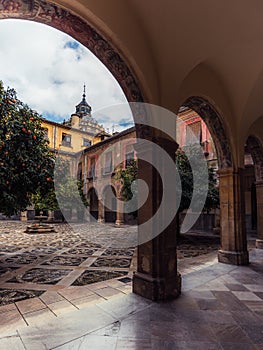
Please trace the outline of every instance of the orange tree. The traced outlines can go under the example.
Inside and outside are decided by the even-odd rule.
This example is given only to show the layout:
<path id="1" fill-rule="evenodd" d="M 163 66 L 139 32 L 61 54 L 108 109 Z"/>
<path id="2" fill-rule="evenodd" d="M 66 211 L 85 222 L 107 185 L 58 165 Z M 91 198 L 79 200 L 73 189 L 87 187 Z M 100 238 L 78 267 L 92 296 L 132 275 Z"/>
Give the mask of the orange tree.
<path id="1" fill-rule="evenodd" d="M 137 184 L 132 182 L 138 179 L 138 164 L 137 160 L 129 160 L 128 164 L 124 167 L 124 164 L 122 164 L 115 169 L 113 179 L 114 177 L 114 180 L 120 183 L 122 187 L 121 188 L 121 195 L 124 200 L 124 201 L 128 201 L 132 199 L 133 197 L 138 198 L 138 191 Z M 137 210 L 134 211 L 133 204 L 129 209 L 129 203 L 128 205 L 128 210 L 130 209 L 130 214 L 133 214 L 134 217 L 137 217 Z M 132 189 L 132 185 L 133 183 L 133 187 Z"/>
<path id="2" fill-rule="evenodd" d="M 0 84 L 0 212 L 9 216 L 21 210 L 25 210 L 31 202 L 32 195 L 40 188 L 42 194 L 47 193 L 52 185 L 52 177 L 54 165 L 54 159 L 48 148 L 48 142 L 45 136 L 45 131 L 41 125 L 41 118 L 38 113 L 31 109 L 17 98 L 15 90 L 8 88 L 5 90 L 1 81 Z"/>
<path id="3" fill-rule="evenodd" d="M 38 188 L 37 192 L 32 196 L 32 202 L 37 210 L 62 210 L 62 214 L 69 212 L 71 213 L 73 209 L 76 209 L 78 213 L 83 214 L 84 207 L 87 207 L 88 203 L 85 196 L 83 192 L 83 181 L 79 181 L 70 175 L 70 164 L 68 160 L 66 160 L 59 156 L 57 156 L 55 161 L 55 165 L 51 180 L 50 185 L 48 189 L 46 187 L 42 188 L 42 186 Z"/>

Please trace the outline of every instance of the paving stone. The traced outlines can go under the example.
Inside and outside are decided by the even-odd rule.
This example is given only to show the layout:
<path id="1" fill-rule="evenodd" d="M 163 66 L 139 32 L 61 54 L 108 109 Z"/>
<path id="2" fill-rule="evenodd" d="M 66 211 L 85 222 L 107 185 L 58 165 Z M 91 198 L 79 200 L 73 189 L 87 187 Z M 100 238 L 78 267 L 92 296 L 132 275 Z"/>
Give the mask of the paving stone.
<path id="1" fill-rule="evenodd" d="M 255 294 L 253 292 L 237 291 L 233 291 L 233 293 L 239 300 L 256 301 L 261 301 L 261 298 L 260 298 Z"/>
<path id="2" fill-rule="evenodd" d="M 120 291 L 116 289 L 109 287 L 105 287 L 107 288 L 103 288 L 96 291 L 96 292 L 98 295 L 103 297 L 107 299 L 112 296 L 122 295 L 123 293 Z"/>
<path id="3" fill-rule="evenodd" d="M 9 350 L 7 349 L 14 350 L 25 350 L 24 346 L 19 336 L 12 336 L 14 337 L 9 337 L 0 339 L 0 349 L 5 350 Z"/>
<path id="4" fill-rule="evenodd" d="M 63 296 L 66 299 L 70 301 L 81 298 L 89 296 L 94 294 L 92 291 L 85 287 L 68 287 L 70 288 L 62 289 L 63 290 L 59 291 L 59 294 Z"/>
<path id="5" fill-rule="evenodd" d="M 16 304 L 19 310 L 22 314 L 30 313 L 31 312 L 40 310 L 46 308 L 46 305 L 38 298 L 32 298 L 34 299 L 29 299 L 17 302 Z"/>
<path id="6" fill-rule="evenodd" d="M 72 305 L 73 304 L 65 300 L 63 301 L 59 301 L 55 303 L 50 304 L 49 307 L 55 315 L 62 315 L 67 314 L 73 311 L 75 311 L 78 309 Z"/>
<path id="7" fill-rule="evenodd" d="M 81 338 L 65 344 L 60 347 L 57 347 L 56 350 L 85 350 L 89 349 L 104 350 L 114 350 L 116 349 L 117 339 L 115 338 L 107 337 L 92 335 L 88 335 L 86 336 Z"/>
<path id="8" fill-rule="evenodd" d="M 64 300 L 63 296 L 58 293 L 54 291 L 48 291 L 44 293 L 39 298 L 47 305 L 63 300 Z"/>
<path id="9" fill-rule="evenodd" d="M 17 310 L 8 311 L 1 314 L 0 320 L 0 324 L 1 334 L 5 335 L 4 334 L 17 329 L 21 327 L 23 327 L 27 325 L 25 321 L 22 317 L 18 310 L 16 309 Z"/>
<path id="10" fill-rule="evenodd" d="M 81 337 L 101 327 L 105 326 L 114 322 L 115 320 L 105 312 L 96 306 L 90 306 L 88 310 L 84 309 L 73 312 L 55 319 L 40 326 L 33 326 L 24 328 L 18 331 L 27 350 L 52 349 L 72 341 L 73 340 Z"/>
<path id="11" fill-rule="evenodd" d="M 54 313 L 52 312 L 47 308 L 45 309 L 44 309 L 28 313 L 24 314 L 23 316 L 27 323 L 31 326 L 42 325 L 52 320 L 56 317 Z"/>
<path id="12" fill-rule="evenodd" d="M 78 309 L 82 309 L 87 307 L 93 304 L 99 303 L 101 301 L 105 300 L 104 298 L 99 296 L 100 295 L 94 294 L 87 297 L 74 300 L 72 300 L 72 304 L 78 308 Z"/>

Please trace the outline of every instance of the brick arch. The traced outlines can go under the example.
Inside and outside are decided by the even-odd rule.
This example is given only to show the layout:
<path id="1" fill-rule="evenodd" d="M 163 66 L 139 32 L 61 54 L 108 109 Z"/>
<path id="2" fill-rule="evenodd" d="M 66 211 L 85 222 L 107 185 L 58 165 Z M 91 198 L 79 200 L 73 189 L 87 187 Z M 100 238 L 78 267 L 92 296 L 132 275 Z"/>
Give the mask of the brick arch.
<path id="1" fill-rule="evenodd" d="M 250 153 L 252 157 L 255 169 L 255 174 L 256 180 L 262 180 L 263 178 L 263 147 L 261 142 L 260 141 L 256 136 L 250 135 L 247 139 L 245 146 L 245 152 Z"/>
<path id="2" fill-rule="evenodd" d="M 29 20 L 45 24 L 55 28 L 71 36 L 77 40 L 96 55 L 99 60 L 106 66 L 116 79 L 125 93 L 126 97 L 129 102 L 142 102 L 143 98 L 137 80 L 124 60 L 113 46 L 100 34 L 96 30 L 83 20 L 70 12 L 50 2 L 46 2 L 41 0 L 14 0 L 10 6 L 10 0 L 0 0 L 0 19 L 9 19 L 7 18 Z"/>
<path id="3" fill-rule="evenodd" d="M 209 130 L 215 145 L 218 161 L 219 169 L 234 167 L 230 141 L 220 115 L 212 105 L 208 101 L 203 98 L 199 97 L 189 97 L 183 105 L 195 111 L 203 120 L 206 124 Z"/>

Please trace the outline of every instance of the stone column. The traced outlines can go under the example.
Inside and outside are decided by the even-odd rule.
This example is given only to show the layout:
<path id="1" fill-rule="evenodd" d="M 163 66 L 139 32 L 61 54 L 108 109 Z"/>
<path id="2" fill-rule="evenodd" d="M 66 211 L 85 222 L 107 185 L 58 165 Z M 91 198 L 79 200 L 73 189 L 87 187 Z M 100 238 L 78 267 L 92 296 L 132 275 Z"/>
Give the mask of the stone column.
<path id="1" fill-rule="evenodd" d="M 243 169 L 226 168 L 218 171 L 219 177 L 220 207 L 221 244 L 221 248 L 218 253 L 218 258 L 219 262 L 237 265 L 247 265 L 249 262 L 249 257 L 247 249 L 246 229 L 245 222 L 245 206 L 244 197 L 243 174 Z"/>
<path id="2" fill-rule="evenodd" d="M 258 180 L 260 181 L 256 181 L 255 186 L 256 184 L 256 189 L 257 207 L 257 233 L 256 248 L 263 249 L 263 180 Z"/>
<path id="3" fill-rule="evenodd" d="M 85 222 L 90 222 L 91 221 L 90 214 L 91 216 L 90 211 L 90 205 L 86 207 L 84 218 Z"/>
<path id="4" fill-rule="evenodd" d="M 98 199 L 98 222 L 103 223 L 105 222 L 105 208 L 103 204 L 102 199 Z"/>
<path id="5" fill-rule="evenodd" d="M 50 221 L 54 221 L 54 211 L 52 210 L 48 210 L 48 219 L 46 220 Z"/>
<path id="6" fill-rule="evenodd" d="M 20 213 L 20 221 L 27 221 L 27 211 L 23 211 L 21 212 Z"/>
<path id="7" fill-rule="evenodd" d="M 120 197 L 118 197 L 117 200 L 117 204 L 116 219 L 115 224 L 119 226 L 124 224 L 124 220 L 123 205 L 124 203 L 122 198 Z"/>
<path id="8" fill-rule="evenodd" d="M 163 300 L 176 297 L 180 294 L 181 288 L 181 277 L 177 272 L 176 232 L 176 218 L 156 237 L 138 246 L 138 266 L 133 279 L 133 292 L 151 300 Z M 144 205 L 139 209 L 138 218 L 138 237 L 144 236 L 152 237 L 153 228 L 149 225 L 149 232 L 145 232 L 140 225 L 153 217 L 162 199 L 162 181 L 152 166 L 147 162 L 139 160 L 144 152 L 150 152 L 153 160 L 155 155 L 151 148 L 142 144 L 136 147 L 138 157 L 139 171 L 139 179 L 143 180 L 147 183 L 149 190 L 149 195 Z M 178 146 L 175 142 L 165 145 L 165 141 L 159 139 L 159 144 L 174 158 L 176 150 Z M 137 192 L 140 194 L 140 184 Z M 158 161 L 162 162 L 162 158 Z"/>
<path id="9" fill-rule="evenodd" d="M 71 215 L 71 222 L 77 222 L 78 220 L 78 212 L 76 208 L 72 208 Z"/>

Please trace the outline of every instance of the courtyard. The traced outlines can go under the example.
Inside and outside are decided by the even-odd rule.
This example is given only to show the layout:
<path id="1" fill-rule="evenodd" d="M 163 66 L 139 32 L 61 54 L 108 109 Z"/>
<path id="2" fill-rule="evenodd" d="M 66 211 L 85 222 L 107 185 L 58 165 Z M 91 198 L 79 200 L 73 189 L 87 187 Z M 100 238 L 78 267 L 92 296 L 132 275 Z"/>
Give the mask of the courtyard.
<path id="1" fill-rule="evenodd" d="M 164 349 L 263 349 L 262 323 L 263 319 L 263 288 L 262 269 L 263 251 L 254 249 L 255 239 L 253 233 L 249 237 L 250 257 L 251 263 L 246 268 L 217 263 L 218 236 L 195 231 L 182 236 L 178 246 L 178 269 L 183 276 L 182 295 L 174 301 L 154 303 L 132 293 L 131 282 L 133 272 L 136 268 L 136 249 L 132 244 L 136 236 L 136 227 L 128 226 L 117 228 L 112 224 L 90 225 L 89 231 L 80 226 L 72 227 L 67 224 L 55 225 L 57 233 L 31 235 L 24 232 L 28 223 L 4 221 L 1 224 L 1 290 L 0 325 L 1 329 L 0 348 L 5 349 L 31 350 L 40 349 L 82 350 L 87 349 Z"/>
<path id="2" fill-rule="evenodd" d="M 0 231 L 1 240 L 0 247 L 0 306 L 36 297 L 46 298 L 50 295 L 59 294 L 58 299 L 65 297 L 70 293 L 71 297 L 78 296 L 97 296 L 93 293 L 88 292 L 101 284 L 118 286 L 117 292 L 130 291 L 132 275 L 136 268 L 136 246 L 137 226 L 126 226 L 118 227 L 111 224 L 94 224 L 81 225 L 55 224 L 56 233 L 40 234 L 29 234 L 24 231 L 30 223 L 14 221 L 2 221 Z M 198 257 L 207 259 L 207 254 L 214 255 L 219 246 L 219 237 L 205 234 L 192 233 L 181 237 L 178 247 L 178 257 L 181 274 L 187 272 L 191 267 L 190 258 Z M 117 293 L 109 288 L 100 292 L 102 297 Z"/>

